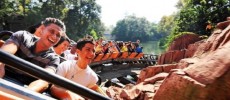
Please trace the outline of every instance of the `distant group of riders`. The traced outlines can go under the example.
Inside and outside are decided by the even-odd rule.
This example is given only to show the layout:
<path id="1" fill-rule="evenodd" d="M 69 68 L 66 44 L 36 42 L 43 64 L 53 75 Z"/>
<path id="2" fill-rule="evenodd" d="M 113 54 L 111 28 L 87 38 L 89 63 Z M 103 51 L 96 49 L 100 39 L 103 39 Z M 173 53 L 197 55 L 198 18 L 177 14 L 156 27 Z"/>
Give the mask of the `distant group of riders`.
<path id="1" fill-rule="evenodd" d="M 135 42 L 127 41 L 129 42 L 119 41 L 112 41 L 114 40 L 108 41 L 104 41 L 103 38 L 100 38 L 96 43 L 96 50 L 95 48 L 96 54 L 103 54 L 116 52 L 117 53 L 122 52 L 126 52 L 130 53 L 134 52 L 141 53 L 143 52 L 143 47 L 140 46 L 140 40 L 138 40 Z"/>

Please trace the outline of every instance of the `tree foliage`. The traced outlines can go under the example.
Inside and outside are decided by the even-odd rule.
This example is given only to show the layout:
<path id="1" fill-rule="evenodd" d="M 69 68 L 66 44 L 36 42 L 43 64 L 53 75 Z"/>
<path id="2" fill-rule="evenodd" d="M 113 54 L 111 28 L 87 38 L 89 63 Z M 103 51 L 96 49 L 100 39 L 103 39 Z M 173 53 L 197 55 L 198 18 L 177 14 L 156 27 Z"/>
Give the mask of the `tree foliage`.
<path id="1" fill-rule="evenodd" d="M 181 9 L 179 13 L 178 12 L 179 16 L 176 20 L 176 23 L 178 27 L 175 31 L 176 32 L 181 32 L 185 31 L 192 32 L 203 35 L 210 35 L 210 32 L 207 32 L 206 29 L 207 24 L 210 23 L 215 24 L 222 21 L 226 20 L 226 18 L 230 15 L 229 0 L 187 0 L 189 1 L 184 1 L 184 5 Z"/>
<path id="2" fill-rule="evenodd" d="M 139 18 L 134 15 L 126 16 L 123 20 L 118 21 L 116 25 L 112 31 L 112 35 L 116 37 L 116 40 L 129 41 L 134 41 L 138 39 L 143 41 L 154 40 L 161 40 L 161 46 L 166 43 L 166 46 L 171 43 L 172 40 L 182 33 L 190 32 L 202 35 L 210 36 L 211 31 L 206 29 L 207 25 L 211 24 L 213 29 L 217 23 L 225 20 L 230 14 L 230 0 L 179 0 L 176 6 L 179 9 L 178 12 L 173 14 L 169 16 L 163 16 L 158 24 L 147 21 L 145 18 Z M 105 29 L 103 24 L 100 19 L 101 7 L 93 0 L 0 0 L 0 30 L 10 30 L 14 31 L 24 29 L 29 26 L 35 24 L 40 21 L 47 17 L 55 17 L 60 19 L 64 21 L 67 27 L 67 33 L 70 38 L 74 40 L 78 40 L 78 38 L 82 37 L 87 34 L 91 34 L 95 37 L 101 37 Z"/>
<path id="3" fill-rule="evenodd" d="M 155 37 L 157 36 L 158 39 L 160 39 L 159 46 L 163 48 L 167 48 L 165 46 L 165 43 L 168 43 L 165 41 L 167 41 L 165 37 L 169 36 L 172 30 L 175 25 L 174 21 L 175 17 L 175 15 L 172 15 L 168 16 L 163 16 L 158 24 L 157 29 L 157 35 Z"/>
<path id="4" fill-rule="evenodd" d="M 226 19 L 230 14 L 230 1 L 228 0 L 180 0 L 177 5 L 178 9 L 180 9 L 178 13 L 176 14 L 173 27 L 171 33 L 167 38 L 166 40 L 167 40 L 166 46 L 168 46 L 173 40 L 175 38 L 180 35 L 178 35 L 178 34 L 190 32 L 202 35 L 210 36 L 211 34 L 211 30 L 216 27 L 214 26 L 219 22 L 225 21 Z M 212 27 L 212 29 L 206 29 L 206 28 L 209 23 Z"/>
<path id="5" fill-rule="evenodd" d="M 146 31 L 141 31 L 143 32 L 138 31 L 140 27 L 136 24 L 140 18 L 134 17 L 136 16 L 127 17 L 124 19 L 118 22 L 116 26 L 113 31 L 113 35 L 115 35 L 117 40 L 134 40 L 137 38 L 133 36 L 138 36 L 140 35 L 136 32 L 142 33 L 139 38 L 140 38 L 146 41 L 151 40 L 160 40 L 160 46 L 168 46 L 173 40 L 174 39 L 182 34 L 190 33 L 190 32 L 202 35 L 210 36 L 211 34 L 211 30 L 216 27 L 214 26 L 219 22 L 224 21 L 230 14 L 230 1 L 228 0 L 179 0 L 178 4 L 176 6 L 179 10 L 175 13 L 169 16 L 163 16 L 158 24 L 148 22 L 146 22 L 151 24 L 146 25 L 146 24 L 142 22 L 140 26 L 146 27 L 141 29 L 146 29 Z M 212 25 L 211 29 L 207 29 L 207 25 Z"/>
<path id="6" fill-rule="evenodd" d="M 112 32 L 112 35 L 116 37 L 116 40 L 129 41 L 136 41 L 137 39 L 144 40 L 142 41 L 146 40 L 150 39 L 148 37 L 151 35 L 149 31 L 150 31 L 150 26 L 151 24 L 144 18 L 137 18 L 136 16 L 132 15 L 130 16 L 128 16 L 122 20 L 118 21 L 116 25 L 116 26 Z"/>
<path id="7" fill-rule="evenodd" d="M 67 29 L 67 33 L 70 38 L 74 40 L 76 40 L 81 37 L 82 37 L 87 34 L 90 34 L 91 31 L 95 31 L 97 37 L 98 36 L 102 36 L 102 31 L 104 31 L 104 26 L 101 22 L 99 17 L 100 17 L 101 10 L 100 5 L 96 4 L 95 0 L 1 0 L 0 3 L 0 30 L 9 30 L 13 31 L 21 30 L 26 28 L 41 21 L 42 20 L 47 17 L 54 17 L 63 20 L 66 25 Z M 17 29 L 15 30 L 13 28 L 13 24 L 14 24 L 19 22 L 21 27 L 17 27 Z M 21 17 L 20 21 L 18 21 L 18 17 Z"/>
<path id="8" fill-rule="evenodd" d="M 99 16 L 100 12 L 100 6 L 99 6 L 94 2 L 93 1 L 95 0 L 84 0 L 79 3 L 81 4 L 78 4 L 72 5 L 71 10 L 70 8 L 65 19 L 64 20 L 66 24 L 66 25 L 70 27 L 69 30 L 66 31 L 71 34 L 69 35 L 72 36 L 77 36 L 78 38 L 84 36 L 85 34 L 89 34 L 92 30 L 92 29 L 97 28 L 103 28 L 101 27 L 96 27 L 96 25 L 100 26 L 101 25 L 102 27 Z M 93 31 L 96 31 L 101 29 L 97 29 Z M 76 3 L 78 3 L 77 1 Z"/>

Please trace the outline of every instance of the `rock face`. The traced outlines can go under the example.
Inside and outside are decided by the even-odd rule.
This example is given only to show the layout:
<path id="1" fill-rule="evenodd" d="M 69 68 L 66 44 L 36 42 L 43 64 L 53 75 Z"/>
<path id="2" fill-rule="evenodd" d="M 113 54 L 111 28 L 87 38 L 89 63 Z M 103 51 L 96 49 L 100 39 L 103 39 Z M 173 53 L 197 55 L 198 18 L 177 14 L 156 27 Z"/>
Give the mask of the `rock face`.
<path id="1" fill-rule="evenodd" d="M 181 60 L 181 61 L 178 65 L 179 68 L 184 68 L 180 70 L 185 74 L 178 74 L 178 71 L 172 72 L 166 78 L 156 93 L 154 97 L 155 100 L 226 100 L 230 99 L 230 72 L 229 68 L 230 64 L 230 55 L 228 55 L 228 54 L 230 50 L 230 40 L 229 42 L 230 36 L 230 26 L 229 26 L 223 30 L 215 30 L 213 34 L 203 43 L 197 48 L 197 50 L 192 58 L 186 59 Z"/>
<path id="2" fill-rule="evenodd" d="M 166 65 L 162 65 L 150 66 L 146 68 L 142 69 L 142 71 L 141 71 L 137 81 L 137 84 L 143 82 L 147 79 L 147 81 L 149 77 L 150 78 L 158 74 L 163 72 L 168 73 L 169 73 L 171 69 L 175 69 L 177 66 L 177 64 L 168 64 Z"/>
<path id="3" fill-rule="evenodd" d="M 137 84 L 132 86 L 128 85 L 124 88 L 118 88 L 110 87 L 107 91 L 111 98 L 122 100 L 150 100 L 148 99 L 155 100 L 230 100 L 230 64 L 230 54 L 229 56 L 230 48 L 230 25 L 220 30 L 215 30 L 212 34 L 207 40 L 203 40 L 196 42 L 193 44 L 188 44 L 185 49 L 183 48 L 175 49 L 176 46 L 171 46 L 171 51 L 165 52 L 168 54 L 163 54 L 164 58 L 160 56 L 160 63 L 163 63 L 163 65 L 150 66 L 142 70 L 138 79 Z M 193 53 L 186 53 L 186 50 L 191 50 Z M 173 63 L 175 64 L 164 64 L 167 63 Z M 181 52 L 183 52 L 183 58 Z"/>
<path id="4" fill-rule="evenodd" d="M 167 51 L 159 56 L 158 63 L 159 64 L 165 64 L 178 63 L 181 59 L 186 58 L 192 57 L 196 50 L 199 45 L 202 41 L 199 41 L 203 39 L 202 38 L 195 34 L 186 34 L 184 35 L 183 35 L 174 40 L 170 46 L 168 51 Z"/>
<path id="5" fill-rule="evenodd" d="M 168 51 L 179 50 L 187 49 L 189 45 L 201 40 L 203 39 L 198 35 L 193 33 L 188 33 L 190 34 L 186 34 L 182 35 L 174 40 L 169 47 Z"/>

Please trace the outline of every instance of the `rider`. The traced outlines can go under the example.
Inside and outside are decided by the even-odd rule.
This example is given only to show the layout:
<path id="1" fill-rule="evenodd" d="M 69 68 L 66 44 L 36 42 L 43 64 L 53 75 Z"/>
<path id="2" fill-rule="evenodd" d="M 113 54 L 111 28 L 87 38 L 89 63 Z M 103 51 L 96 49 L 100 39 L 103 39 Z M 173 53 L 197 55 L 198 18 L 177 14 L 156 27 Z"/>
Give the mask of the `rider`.
<path id="1" fill-rule="evenodd" d="M 59 41 L 61 36 L 66 36 L 65 33 L 66 28 L 65 27 L 64 23 L 60 20 L 55 18 L 46 18 L 41 24 L 37 30 L 32 35 L 30 32 L 26 31 L 19 31 L 12 34 L 12 35 L 5 43 L 0 49 L 11 54 L 14 54 L 21 58 L 37 65 L 43 68 L 47 71 L 51 73 L 55 73 L 56 69 L 60 62 L 60 59 L 55 52 L 54 53 L 53 46 Z M 21 71 L 8 67 L 6 67 L 7 69 L 6 76 L 13 76 L 15 81 L 17 81 L 18 85 L 27 85 L 29 84 L 28 88 L 32 90 L 37 92 L 41 92 L 48 88 L 49 84 L 48 82 L 42 80 L 38 80 L 26 74 Z M 4 76 L 5 72 L 5 68 L 4 64 L 0 62 L 0 78 Z M 39 37 L 34 35 L 35 33 L 39 35 Z"/>

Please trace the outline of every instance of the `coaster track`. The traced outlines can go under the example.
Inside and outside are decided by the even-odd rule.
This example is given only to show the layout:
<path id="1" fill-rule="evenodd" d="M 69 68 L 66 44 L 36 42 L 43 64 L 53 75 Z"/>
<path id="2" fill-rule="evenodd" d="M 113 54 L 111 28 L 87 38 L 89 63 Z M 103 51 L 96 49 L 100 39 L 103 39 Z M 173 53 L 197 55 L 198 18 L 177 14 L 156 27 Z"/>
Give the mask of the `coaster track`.
<path id="1" fill-rule="evenodd" d="M 107 79 L 110 80 L 110 79 L 124 76 L 129 75 L 135 75 L 139 74 L 140 70 L 145 67 L 155 65 L 157 61 L 158 57 L 158 55 L 149 54 L 139 53 L 139 54 L 135 52 L 129 54 L 128 52 L 125 52 L 121 53 L 110 53 L 97 55 L 94 60 L 90 65 L 93 70 L 98 74 L 99 74 L 103 82 L 104 81 Z"/>

